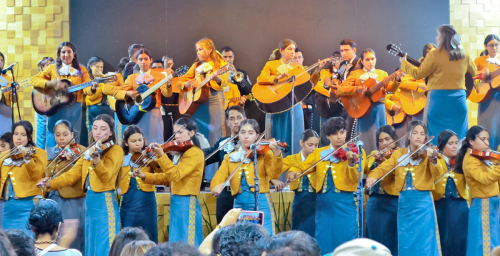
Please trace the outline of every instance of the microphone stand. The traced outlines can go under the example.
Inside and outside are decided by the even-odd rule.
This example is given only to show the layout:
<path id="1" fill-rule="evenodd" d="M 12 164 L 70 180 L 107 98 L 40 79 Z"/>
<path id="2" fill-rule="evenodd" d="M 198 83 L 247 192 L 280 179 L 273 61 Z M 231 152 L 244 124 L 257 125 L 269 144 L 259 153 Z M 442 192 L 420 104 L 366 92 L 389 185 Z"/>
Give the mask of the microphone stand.
<path id="1" fill-rule="evenodd" d="M 253 152 L 254 156 L 254 161 L 253 159 L 254 165 L 254 172 L 255 176 L 254 180 L 255 184 L 253 187 L 254 187 L 255 204 L 254 211 L 259 211 L 259 196 L 260 192 L 258 176 L 257 167 L 257 146 L 255 143 L 251 145 L 250 148 Z"/>
<path id="2" fill-rule="evenodd" d="M 363 169 L 362 148 L 363 144 L 357 144 L 358 148 L 360 157 L 358 157 L 359 161 L 358 168 L 358 183 L 357 188 L 355 193 L 355 197 L 358 203 L 357 210 L 358 233 L 358 237 L 362 238 L 363 236 L 364 227 L 363 222 L 364 216 L 363 211 L 364 207 L 363 194 Z"/>
<path id="3" fill-rule="evenodd" d="M 291 103 L 291 118 L 292 122 L 291 127 L 291 135 L 292 133 L 291 140 L 291 154 L 295 154 L 294 147 L 294 143 L 295 139 L 294 135 L 295 125 L 293 124 L 294 120 L 294 115 L 295 115 L 294 111 L 295 93 L 294 94 L 295 86 L 295 75 L 294 75 L 290 78 L 292 82 L 292 89 L 291 98 L 292 96 Z"/>
<path id="4" fill-rule="evenodd" d="M 20 109 L 19 105 L 19 101 L 17 97 L 17 83 L 15 82 L 15 78 L 13 70 L 13 68 L 10 68 L 10 69 L 12 76 L 11 88 L 12 100 L 11 106 L 12 110 L 12 124 L 16 123 L 15 122 L 14 106 L 14 102 L 17 102 L 16 106 L 17 106 L 19 120 L 21 120 Z"/>

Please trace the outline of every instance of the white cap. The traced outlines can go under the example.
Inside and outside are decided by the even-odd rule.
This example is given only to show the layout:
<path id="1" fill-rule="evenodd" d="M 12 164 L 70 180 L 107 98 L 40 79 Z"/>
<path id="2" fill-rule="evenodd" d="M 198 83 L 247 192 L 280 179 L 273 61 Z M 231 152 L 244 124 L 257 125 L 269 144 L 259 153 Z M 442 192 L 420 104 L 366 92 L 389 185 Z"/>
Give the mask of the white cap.
<path id="1" fill-rule="evenodd" d="M 380 243 L 370 239 L 362 238 L 358 238 L 345 243 L 341 245 L 335 249 L 331 256 L 392 256 L 390 250 L 385 246 Z"/>

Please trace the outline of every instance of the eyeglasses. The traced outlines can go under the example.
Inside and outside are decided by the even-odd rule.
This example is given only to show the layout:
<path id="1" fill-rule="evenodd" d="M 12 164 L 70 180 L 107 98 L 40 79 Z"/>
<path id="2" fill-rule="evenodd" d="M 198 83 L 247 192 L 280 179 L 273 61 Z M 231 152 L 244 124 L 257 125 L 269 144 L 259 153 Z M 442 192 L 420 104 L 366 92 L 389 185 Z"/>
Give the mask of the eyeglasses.
<path id="1" fill-rule="evenodd" d="M 487 47 L 490 48 L 499 48 L 499 44 L 488 44 Z"/>

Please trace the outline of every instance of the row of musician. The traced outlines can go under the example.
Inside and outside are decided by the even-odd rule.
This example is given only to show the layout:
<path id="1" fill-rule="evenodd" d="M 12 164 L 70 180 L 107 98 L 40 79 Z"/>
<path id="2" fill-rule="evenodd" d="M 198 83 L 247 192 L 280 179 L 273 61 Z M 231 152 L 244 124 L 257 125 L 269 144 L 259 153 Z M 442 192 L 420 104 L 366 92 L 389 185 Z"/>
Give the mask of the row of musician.
<path id="1" fill-rule="evenodd" d="M 361 235 L 358 210 L 359 197 L 355 197 L 361 169 L 367 176 L 365 189 L 369 197 L 366 209 L 366 236 L 385 244 L 394 255 L 484 255 L 500 243 L 499 208 L 500 155 L 489 147 L 489 132 L 482 126 L 472 126 L 461 143 L 457 134 L 448 129 L 439 134 L 437 147 L 431 147 L 426 125 L 418 120 L 410 122 L 406 135 L 399 137 L 391 125 L 382 126 L 376 133 L 377 149 L 367 156 L 352 142 L 358 139 L 359 134 L 347 141 L 347 122 L 341 117 L 330 118 L 321 127 L 329 141 L 329 146 L 319 147 L 319 135 L 311 129 L 302 134 L 300 153 L 283 157 L 281 150 L 288 146 L 273 140 L 263 140 L 264 135 L 255 120 L 246 118 L 244 110 L 238 106 L 232 106 L 226 114 L 233 134 L 220 141 L 216 148 L 201 148 L 196 122 L 188 118 L 181 118 L 174 123 L 175 135 L 163 144 L 153 143 L 148 146 L 141 129 L 136 125 L 127 126 L 121 147 L 115 144 L 114 121 L 111 116 L 104 114 L 94 118 L 92 134 L 92 145 L 86 148 L 74 142 L 72 124 L 66 120 L 59 121 L 55 128 L 57 146 L 45 151 L 34 146 L 31 123 L 23 120 L 14 123 L 12 138 L 1 137 L 5 151 L 1 154 L 3 164 L 0 170 L 3 211 L 2 227 L 6 229 L 24 227 L 35 199 L 42 195 L 60 203 L 65 219 L 80 219 L 79 237 L 72 246 L 81 250 L 84 245 L 87 256 L 107 252 L 116 232 L 122 227 L 134 226 L 145 229 L 153 241 L 158 241 L 157 210 L 154 185 L 170 186 L 170 222 L 169 241 L 183 241 L 197 246 L 203 241 L 202 214 L 198 198 L 206 164 L 218 162 L 219 167 L 210 184 L 211 192 L 218 197 L 217 208 L 226 207 L 222 215 L 233 207 L 254 211 L 256 183 L 259 190 L 258 209 L 264 213 L 263 225 L 270 234 L 274 234 L 274 211 L 270 191 L 270 181 L 286 172 L 287 182 L 279 188 L 288 187 L 295 192 L 292 211 L 292 229 L 301 230 L 316 238 L 323 253 L 332 251 L 341 244 Z M 257 144 L 257 159 L 250 147 Z M 407 147 L 397 147 L 405 139 Z"/>
<path id="2" fill-rule="evenodd" d="M 267 128 L 268 136 L 290 144 L 295 154 L 298 150 L 300 136 L 307 124 L 300 102 L 304 105 L 313 105 L 320 118 L 319 125 L 329 117 L 340 116 L 345 118 L 352 133 L 360 133 L 367 149 L 375 149 L 376 141 L 373 135 L 380 126 L 390 124 L 398 127 L 398 135 L 404 134 L 408 121 L 424 119 L 429 128 L 429 134 L 436 137 L 441 130 L 451 129 L 463 138 L 468 127 L 467 99 L 479 103 L 478 123 L 492 132 L 490 143 L 495 147 L 500 145 L 500 138 L 497 134 L 500 103 L 498 90 L 499 80 L 497 69 L 499 64 L 498 50 L 499 38 L 495 35 L 488 35 L 485 40 L 486 54 L 473 61 L 463 50 L 459 36 L 452 26 L 440 26 L 437 31 L 437 48 L 432 44 L 425 45 L 421 61 L 405 56 L 397 46 L 388 44 L 387 49 L 395 55 L 401 56 L 401 68 L 392 74 L 376 68 L 377 59 L 374 50 L 366 49 L 357 58 L 355 42 L 349 39 L 340 41 L 340 50 L 331 57 L 306 68 L 302 64 L 304 59 L 295 42 L 288 39 L 281 41 L 252 87 L 246 72 L 234 68 L 234 51 L 229 47 L 224 47 L 220 55 L 211 39 L 203 39 L 196 43 L 197 60 L 190 68 L 184 66 L 172 71 L 171 63 L 153 63 L 152 54 L 141 45 L 132 45 L 129 49 L 130 62 L 126 64 L 122 74 L 102 76 L 103 59 L 93 58 L 89 61 L 90 72 L 78 63 L 75 46 L 68 42 L 62 43 L 58 48 L 56 61 L 22 85 L 29 84 L 33 86 L 33 106 L 38 114 L 37 127 L 37 145 L 42 148 L 54 146 L 53 128 L 56 121 L 64 119 L 73 122 L 76 133 L 83 137 L 76 140 L 87 146 L 85 129 L 91 130 L 93 117 L 102 114 L 116 115 L 117 122 L 124 125 L 136 124 L 143 130 L 148 141 L 162 143 L 165 134 L 161 114 L 162 100 L 169 101 L 169 107 L 179 108 L 174 112 L 174 120 L 183 115 L 191 117 L 199 124 L 201 133 L 213 144 L 228 133 L 223 113 L 227 107 L 236 104 L 243 104 L 248 94 L 254 92 L 249 98 L 255 99 L 254 108 L 247 108 L 249 116 L 259 121 L 260 126 Z M 12 100 L 6 87 L 4 97 L 7 103 Z M 476 86 L 472 78 L 478 74 L 477 69 L 482 71 L 478 77 Z M 86 108 L 87 116 L 82 118 L 82 103 Z M 324 134 L 320 134 L 322 138 L 322 145 L 327 142 Z M 296 84 L 292 101 L 292 84 Z M 108 105 L 107 98 L 115 103 Z M 118 132 L 120 139 L 124 129 Z M 2 107 L 2 112 L 11 110 Z M 139 69 L 133 74 L 135 66 Z"/>

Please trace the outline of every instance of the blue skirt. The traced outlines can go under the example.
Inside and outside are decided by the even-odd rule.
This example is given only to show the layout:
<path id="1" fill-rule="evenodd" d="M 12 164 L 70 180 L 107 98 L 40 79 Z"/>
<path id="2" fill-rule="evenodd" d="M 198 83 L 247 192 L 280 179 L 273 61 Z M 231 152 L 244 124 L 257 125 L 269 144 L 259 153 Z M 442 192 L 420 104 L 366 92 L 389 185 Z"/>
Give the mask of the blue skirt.
<path id="1" fill-rule="evenodd" d="M 144 135 L 145 140 L 148 146 L 152 142 L 163 144 L 164 141 L 163 136 L 163 121 L 161 111 L 159 108 L 155 108 L 145 113 L 137 124 L 141 129 Z"/>
<path id="2" fill-rule="evenodd" d="M 114 113 L 115 121 L 115 131 L 117 139 L 117 144 L 120 145 L 122 144 L 123 139 L 123 135 L 125 130 L 127 126 L 120 123 L 116 114 L 117 113 Z"/>
<path id="3" fill-rule="evenodd" d="M 145 230 L 151 241 L 158 243 L 158 236 L 157 207 L 155 192 L 145 192 L 140 189 L 135 178 L 130 179 L 129 190 L 122 197 L 120 209 L 120 213 L 121 227 L 139 227 Z"/>
<path id="4" fill-rule="evenodd" d="M 199 132 L 203 134 L 209 141 L 210 145 L 214 145 L 220 138 L 225 137 L 227 133 L 226 128 L 224 106 L 225 102 L 224 97 L 224 93 L 221 91 L 216 91 L 211 89 L 209 97 L 207 101 L 199 106 L 195 113 L 192 115 L 192 119 L 197 123 Z"/>
<path id="5" fill-rule="evenodd" d="M 432 195 L 430 191 L 419 191 L 415 190 L 400 191 L 398 210 L 398 231 L 399 255 L 405 256 L 409 255 L 421 256 L 419 255 L 434 256 L 441 256 L 439 232 L 437 225 L 436 217 Z"/>
<path id="6" fill-rule="evenodd" d="M 275 234 L 275 223 L 274 208 L 271 197 L 269 193 L 261 193 L 259 196 L 259 211 L 262 211 L 264 214 L 264 227 L 267 231 L 270 236 Z M 234 208 L 240 208 L 244 210 L 251 211 L 255 211 L 255 193 L 244 190 L 243 192 L 236 195 L 235 198 Z"/>
<path id="7" fill-rule="evenodd" d="M 466 254 L 467 235 L 469 214 L 469 208 L 466 200 L 461 198 L 456 198 L 451 196 L 434 201 L 438 223 L 441 242 L 442 256 L 465 256 Z"/>
<path id="8" fill-rule="evenodd" d="M 479 103 L 478 110 L 478 124 L 486 128 L 490 133 L 490 145 L 492 149 L 497 149 L 500 144 L 500 134 L 496 131 L 500 131 L 500 91 L 494 90 L 492 96 L 487 102 L 483 103 Z"/>
<path id="9" fill-rule="evenodd" d="M 299 153 L 301 149 L 300 144 L 300 139 L 304 130 L 304 115 L 301 104 L 298 104 L 293 107 L 294 112 L 294 116 L 292 120 L 291 109 L 279 114 L 266 114 L 266 138 L 274 138 L 278 141 L 285 142 L 289 145 L 289 152 L 283 155 L 283 157 L 290 155 Z M 294 132 L 292 136 L 292 133 L 292 126 L 294 126 Z M 292 149 L 292 138 L 293 136 L 293 152 Z M 263 132 L 264 128 L 261 128 L 261 132 Z"/>
<path id="10" fill-rule="evenodd" d="M 114 191 L 99 192 L 95 192 L 90 189 L 88 189 L 85 202 L 85 255 L 108 255 L 111 246 L 120 228 L 119 212 L 117 203 L 115 199 L 115 195 Z"/>
<path id="11" fill-rule="evenodd" d="M 12 132 L 12 108 L 7 105 L 3 103 L 0 103 L 0 123 L 3 125 L 0 125 L 0 136 L 6 133 L 7 132 Z"/>
<path id="12" fill-rule="evenodd" d="M 383 103 L 376 103 L 373 107 L 371 111 L 362 117 L 357 119 L 356 130 L 357 133 L 361 133 L 359 140 L 364 141 L 364 147 L 365 151 L 370 152 L 376 149 L 376 140 L 375 135 L 377 130 L 381 127 L 387 125 L 385 106 Z"/>
<path id="13" fill-rule="evenodd" d="M 30 214 L 30 212 L 34 205 L 39 199 L 32 196 L 30 197 L 16 199 L 12 198 L 8 200 L 0 200 L 0 218 L 1 228 L 5 230 L 10 229 L 20 229 L 24 231 L 28 236 L 34 238 L 34 235 L 32 231 L 26 227 Z"/>
<path id="14" fill-rule="evenodd" d="M 38 147 L 45 150 L 46 140 L 46 135 L 47 129 L 46 131 L 47 121 L 47 117 L 39 114 L 35 111 L 34 114 L 35 114 L 36 132 L 36 143 L 37 147 Z"/>
<path id="15" fill-rule="evenodd" d="M 309 190 L 309 180 L 307 176 L 302 178 L 302 192 L 295 191 L 295 193 L 292 205 L 292 224 L 291 229 L 303 231 L 313 237 L 315 236 L 315 232 L 316 198 L 317 195 L 315 191 L 311 192 Z"/>
<path id="16" fill-rule="evenodd" d="M 79 219 L 78 231 L 77 235 L 74 241 L 71 243 L 70 248 L 76 249 L 80 251 L 85 251 L 85 210 L 84 212 L 85 197 L 73 198 L 62 198 L 57 190 L 55 191 L 50 191 L 48 197 L 48 198 L 53 200 L 57 202 L 61 208 L 63 219 Z"/>
<path id="17" fill-rule="evenodd" d="M 398 256 L 398 233 L 397 225 L 398 197 L 387 194 L 378 194 L 372 193 L 369 198 L 366 207 L 366 237 L 379 242 L 389 248 L 393 256 Z"/>
<path id="18" fill-rule="evenodd" d="M 473 198 L 470 209 L 467 242 L 467 256 L 486 256 L 490 255 L 490 251 L 494 248 L 500 245 L 500 236 L 499 213 L 499 199 L 497 195 L 489 198 Z"/>
<path id="19" fill-rule="evenodd" d="M 190 195 L 183 196 L 179 195 L 173 195 L 172 193 L 170 201 L 170 226 L 169 241 L 170 243 L 180 241 L 194 246 L 197 248 L 203 240 L 202 211 L 198 200 L 196 196 Z"/>
<path id="20" fill-rule="evenodd" d="M 318 193 L 316 201 L 316 216 L 315 221 L 316 225 L 315 232 L 315 237 L 320 247 L 322 255 L 333 252 L 335 248 L 344 243 L 358 237 L 357 208 L 353 192 L 335 192 L 335 186 L 324 193 Z M 332 179 L 330 175 L 326 177 Z"/>
<path id="21" fill-rule="evenodd" d="M 60 109 L 56 114 L 52 116 L 47 118 L 47 127 L 46 148 L 50 148 L 56 146 L 56 143 L 54 133 L 55 123 L 62 119 L 66 119 L 72 124 L 75 135 L 75 140 L 77 143 L 85 145 L 87 142 L 80 141 L 81 133 L 82 129 L 82 103 L 78 102 L 71 106 L 67 106 Z"/>
<path id="22" fill-rule="evenodd" d="M 464 138 L 468 128 L 468 110 L 466 101 L 467 99 L 465 90 L 431 90 L 428 94 L 424 114 L 424 121 L 427 125 L 428 132 L 428 136 L 435 136 L 432 143 L 437 146 L 437 138 L 440 132 L 446 129 L 452 129 L 458 136 L 458 138 Z"/>

